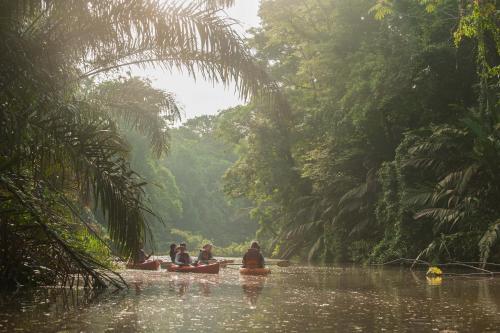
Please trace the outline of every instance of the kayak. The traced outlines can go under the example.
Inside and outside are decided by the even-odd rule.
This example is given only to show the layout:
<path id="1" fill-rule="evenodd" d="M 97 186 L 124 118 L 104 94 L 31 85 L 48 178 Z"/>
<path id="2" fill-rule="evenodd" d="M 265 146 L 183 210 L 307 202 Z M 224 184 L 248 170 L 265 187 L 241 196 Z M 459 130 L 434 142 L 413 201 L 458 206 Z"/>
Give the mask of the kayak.
<path id="1" fill-rule="evenodd" d="M 167 270 L 170 272 L 176 272 L 195 273 L 216 274 L 220 273 L 219 272 L 220 265 L 219 263 L 216 263 L 212 264 L 205 265 L 191 266 L 180 266 L 173 264 L 169 266 L 167 266 Z"/>
<path id="2" fill-rule="evenodd" d="M 166 269 L 170 266 L 174 264 L 171 262 L 163 261 L 162 259 L 161 263 L 161 267 L 162 269 Z"/>
<path id="3" fill-rule="evenodd" d="M 268 268 L 240 268 L 240 274 L 245 275 L 267 275 L 271 273 L 271 270 Z"/>
<path id="4" fill-rule="evenodd" d="M 148 270 L 157 270 L 160 268 L 160 264 L 161 264 L 160 260 L 150 260 L 152 261 L 148 261 L 141 263 L 136 264 L 132 263 L 127 263 L 126 268 L 129 269 Z"/>

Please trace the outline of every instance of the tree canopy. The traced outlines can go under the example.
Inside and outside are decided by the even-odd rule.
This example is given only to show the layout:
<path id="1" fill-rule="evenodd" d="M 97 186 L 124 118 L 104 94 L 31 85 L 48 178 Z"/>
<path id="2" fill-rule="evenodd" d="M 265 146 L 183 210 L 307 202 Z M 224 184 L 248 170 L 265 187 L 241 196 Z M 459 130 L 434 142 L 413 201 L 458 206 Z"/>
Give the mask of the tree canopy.
<path id="1" fill-rule="evenodd" d="M 227 129 L 227 138 L 241 145 L 243 154 L 226 175 L 226 191 L 230 196 L 250 198 L 254 204 L 253 214 L 261 226 L 258 236 L 267 244 L 267 252 L 284 257 L 296 256 L 313 260 L 366 262 L 389 260 L 402 257 L 450 261 L 454 260 L 483 261 L 499 255 L 498 237 L 500 213 L 494 203 L 499 200 L 500 133 L 497 71 L 499 62 L 498 6 L 495 1 L 421 1 L 317 0 L 295 1 L 275 0 L 262 2 L 260 7 L 261 27 L 254 30 L 249 43 L 256 51 L 256 56 L 281 86 L 290 104 L 291 116 L 288 120 L 278 119 L 264 106 L 255 103 L 232 111 L 227 116 L 232 127 Z"/>

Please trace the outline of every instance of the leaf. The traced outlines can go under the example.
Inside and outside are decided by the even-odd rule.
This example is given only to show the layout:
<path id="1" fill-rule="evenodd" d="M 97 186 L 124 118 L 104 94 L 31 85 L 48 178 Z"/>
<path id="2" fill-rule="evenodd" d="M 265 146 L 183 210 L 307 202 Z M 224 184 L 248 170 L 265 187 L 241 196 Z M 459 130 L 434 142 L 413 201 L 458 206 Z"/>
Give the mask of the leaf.
<path id="1" fill-rule="evenodd" d="M 309 250 L 307 259 L 308 261 L 312 261 L 312 260 L 321 247 L 321 246 L 323 243 L 324 237 L 322 236 L 320 236 L 316 241 L 313 246 Z"/>
<path id="2" fill-rule="evenodd" d="M 481 238 L 479 242 L 479 249 L 481 254 L 480 259 L 484 266 L 487 262 L 490 256 L 490 252 L 494 247 L 497 243 L 500 238 L 500 219 L 495 222 L 495 223 L 491 224 Z"/>

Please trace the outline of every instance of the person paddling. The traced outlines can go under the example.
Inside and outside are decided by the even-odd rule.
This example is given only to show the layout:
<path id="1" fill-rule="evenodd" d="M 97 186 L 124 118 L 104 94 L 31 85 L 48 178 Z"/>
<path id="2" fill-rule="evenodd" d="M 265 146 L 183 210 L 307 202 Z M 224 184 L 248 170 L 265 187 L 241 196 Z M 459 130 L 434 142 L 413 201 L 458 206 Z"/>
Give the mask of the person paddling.
<path id="1" fill-rule="evenodd" d="M 144 247 L 143 243 L 140 243 L 139 245 L 139 249 L 136 254 L 134 259 L 134 263 L 136 264 L 140 264 L 145 262 L 146 261 L 151 257 L 153 253 L 147 255 L 143 247 Z"/>
<path id="2" fill-rule="evenodd" d="M 189 254 L 189 253 L 186 252 L 186 248 L 185 244 L 182 244 L 182 242 L 178 248 L 178 252 L 176 255 L 174 262 L 177 265 L 182 266 L 186 266 L 191 264 L 191 258 Z"/>
<path id="3" fill-rule="evenodd" d="M 177 253 L 177 245 L 174 243 L 173 242 L 170 246 L 170 250 L 169 254 L 171 261 L 171 262 L 175 262 L 175 258 Z"/>
<path id="4" fill-rule="evenodd" d="M 249 248 L 245 254 L 244 254 L 242 262 L 242 267 L 245 268 L 264 268 L 265 263 L 264 258 L 260 251 L 260 247 L 257 241 L 253 241 L 251 244 L 250 249 Z"/>
<path id="5" fill-rule="evenodd" d="M 210 260 L 214 260 L 212 252 L 212 248 L 213 248 L 212 244 L 205 244 L 201 250 L 200 251 L 198 257 L 196 261 L 196 264 L 209 264 L 210 262 Z"/>

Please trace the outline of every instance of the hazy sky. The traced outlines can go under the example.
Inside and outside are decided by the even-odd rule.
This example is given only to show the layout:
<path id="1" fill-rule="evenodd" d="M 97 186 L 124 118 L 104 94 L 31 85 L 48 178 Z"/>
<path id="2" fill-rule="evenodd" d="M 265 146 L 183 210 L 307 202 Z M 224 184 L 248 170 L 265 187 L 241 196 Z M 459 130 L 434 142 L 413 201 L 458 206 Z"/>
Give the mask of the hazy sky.
<path id="1" fill-rule="evenodd" d="M 152 80 L 155 87 L 172 92 L 176 95 L 178 101 L 184 108 L 183 120 L 205 114 L 214 114 L 223 109 L 240 104 L 242 102 L 234 92 L 234 87 L 225 88 L 221 85 L 214 86 L 210 83 L 198 78 L 196 81 L 189 76 L 177 73 L 171 73 L 152 68 L 143 70 L 136 68 L 131 70 L 132 74 L 148 78 Z M 241 22 L 241 33 L 259 24 L 259 19 L 257 15 L 260 0 L 236 0 L 235 6 L 227 10 L 229 16 L 238 20 Z"/>

